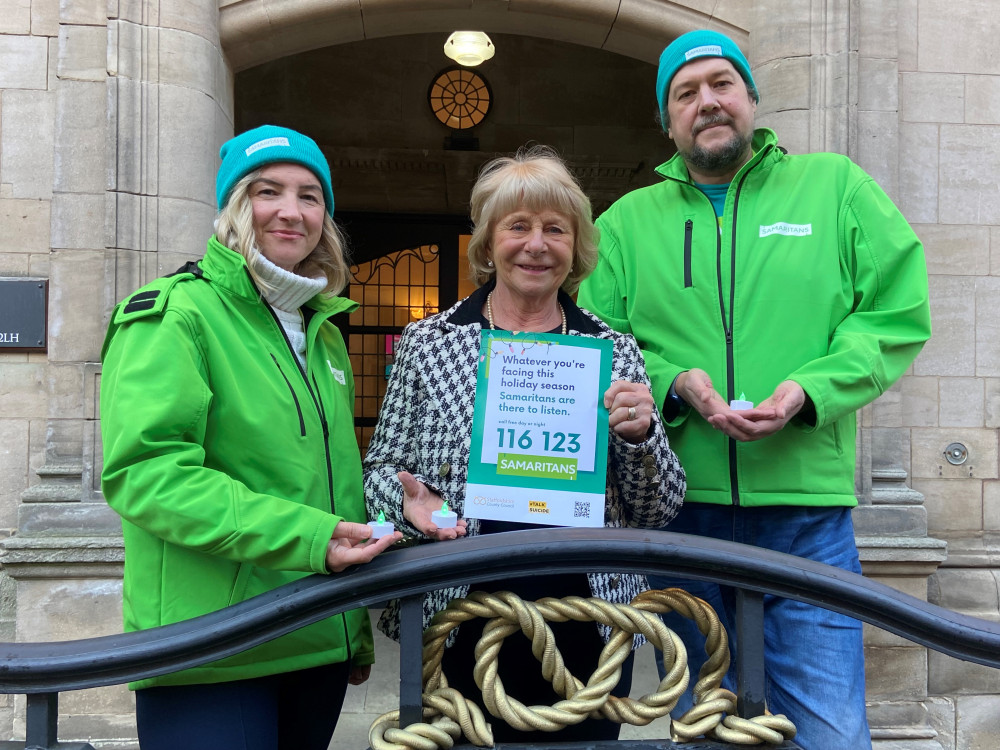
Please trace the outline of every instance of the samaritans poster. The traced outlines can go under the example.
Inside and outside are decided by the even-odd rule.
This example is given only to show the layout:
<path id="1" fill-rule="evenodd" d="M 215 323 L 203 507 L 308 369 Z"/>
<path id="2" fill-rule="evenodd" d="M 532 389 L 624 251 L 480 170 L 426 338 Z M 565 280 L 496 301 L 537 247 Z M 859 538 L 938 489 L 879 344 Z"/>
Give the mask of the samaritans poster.
<path id="1" fill-rule="evenodd" d="M 601 397 L 610 385 L 613 341 L 574 336 L 483 330 L 481 340 L 470 460 L 464 512 L 465 517 L 553 525 L 603 527 L 608 439 L 608 413 Z"/>

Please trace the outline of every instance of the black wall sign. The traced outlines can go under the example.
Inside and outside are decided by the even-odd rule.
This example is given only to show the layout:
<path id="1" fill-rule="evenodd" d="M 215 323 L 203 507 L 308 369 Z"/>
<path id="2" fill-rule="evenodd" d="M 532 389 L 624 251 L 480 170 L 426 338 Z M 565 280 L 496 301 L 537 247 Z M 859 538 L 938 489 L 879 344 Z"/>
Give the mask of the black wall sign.
<path id="1" fill-rule="evenodd" d="M 35 278 L 9 278 L 0 278 L 0 351 L 45 351 L 47 343 L 47 296 L 48 280 Z"/>

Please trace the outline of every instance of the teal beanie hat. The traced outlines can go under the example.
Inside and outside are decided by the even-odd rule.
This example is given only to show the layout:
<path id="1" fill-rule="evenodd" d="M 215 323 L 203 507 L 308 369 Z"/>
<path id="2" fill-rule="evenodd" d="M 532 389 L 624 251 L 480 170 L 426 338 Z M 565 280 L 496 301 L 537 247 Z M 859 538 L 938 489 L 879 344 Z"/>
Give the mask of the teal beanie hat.
<path id="1" fill-rule="evenodd" d="M 726 36 L 718 32 L 709 30 L 697 30 L 683 34 L 666 47 L 660 56 L 656 86 L 657 101 L 662 114 L 666 112 L 667 96 L 671 81 L 680 68 L 692 60 L 703 57 L 721 57 L 732 63 L 743 79 L 755 101 L 759 103 L 759 95 L 746 58 L 737 45 Z"/>
<path id="2" fill-rule="evenodd" d="M 314 140 L 292 129 L 270 125 L 264 125 L 236 136 L 224 143 L 220 150 L 221 163 L 216 180 L 217 205 L 220 210 L 225 206 L 236 183 L 247 174 L 261 167 L 274 163 L 291 163 L 300 165 L 310 170 L 320 181 L 328 214 L 332 217 L 334 213 L 334 201 L 330 169 L 326 159 Z"/>

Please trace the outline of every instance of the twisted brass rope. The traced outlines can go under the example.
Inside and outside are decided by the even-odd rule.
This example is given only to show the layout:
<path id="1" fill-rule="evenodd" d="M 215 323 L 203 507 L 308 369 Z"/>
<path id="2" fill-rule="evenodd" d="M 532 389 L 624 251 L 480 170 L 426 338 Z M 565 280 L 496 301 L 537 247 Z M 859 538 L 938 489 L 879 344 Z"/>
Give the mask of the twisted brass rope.
<path id="1" fill-rule="evenodd" d="M 474 680 L 481 690 L 488 712 L 520 730 L 556 731 L 591 717 L 642 726 L 669 714 L 688 687 L 687 654 L 679 637 L 664 625 L 658 615 L 673 611 L 694 621 L 706 639 L 707 659 L 693 689 L 695 705 L 680 718 L 671 720 L 671 739 L 683 743 L 703 736 L 738 745 L 779 744 L 795 735 L 795 727 L 784 715 L 765 715 L 746 720 L 736 715 L 736 695 L 720 686 L 729 666 L 728 638 L 713 609 L 705 602 L 678 588 L 643 592 L 628 605 L 612 604 L 596 598 L 569 597 L 528 602 L 509 592 L 474 592 L 464 599 L 455 599 L 436 616 L 423 635 L 424 722 L 398 729 L 399 711 L 388 712 L 372 724 L 369 740 L 372 750 L 448 750 L 463 733 L 470 743 L 482 747 L 493 746 L 491 730 L 478 706 L 448 686 L 440 664 L 448 637 L 461 623 L 479 617 L 489 619 L 475 650 Z M 541 665 L 542 675 L 563 699 L 551 706 L 528 706 L 508 695 L 496 669 L 503 639 L 520 631 L 531 641 L 532 653 Z M 600 655 L 597 668 L 585 685 L 567 670 L 547 622 L 597 622 L 611 627 L 611 636 Z M 621 676 L 621 666 L 631 652 L 635 633 L 640 633 L 663 652 L 666 674 L 655 691 L 636 700 L 610 695 Z"/>

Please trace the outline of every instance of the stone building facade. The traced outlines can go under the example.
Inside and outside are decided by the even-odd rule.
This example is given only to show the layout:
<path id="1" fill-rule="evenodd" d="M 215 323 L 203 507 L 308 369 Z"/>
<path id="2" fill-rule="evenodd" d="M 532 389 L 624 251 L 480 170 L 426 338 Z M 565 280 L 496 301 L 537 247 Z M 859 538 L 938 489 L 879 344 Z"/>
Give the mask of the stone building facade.
<path id="1" fill-rule="evenodd" d="M 36 352 L 0 349 L 0 641 L 72 640 L 119 629 L 122 547 L 119 524 L 100 494 L 99 353 L 109 310 L 127 292 L 201 254 L 212 224 L 218 147 L 235 132 L 271 120 L 315 135 L 334 168 L 338 213 L 464 216 L 470 183 L 483 160 L 532 140 L 557 146 L 573 165 L 598 207 L 653 179 L 651 169 L 672 150 L 653 124 L 655 63 L 662 47 L 683 31 L 706 26 L 727 32 L 746 49 L 762 96 L 757 121 L 778 131 L 783 146 L 793 153 L 827 150 L 848 154 L 871 173 L 895 200 L 926 245 L 935 334 L 903 380 L 860 415 L 856 524 L 866 574 L 951 609 L 996 621 L 1000 618 L 1000 64 L 995 41 L 1000 23 L 989 0 L 177 0 L 0 0 L 0 278 L 35 279 L 48 284 L 47 348 Z M 870 628 L 867 634 L 869 711 L 878 749 L 959 750 L 1000 746 L 1000 671 L 965 664 Z M 448 64 L 440 49 L 448 32 L 462 28 L 486 29 L 496 41 L 497 56 L 480 69 L 491 83 L 494 109 L 469 140 L 457 144 L 426 107 L 429 81 Z M 132 697 L 120 687 L 62 695 L 61 738 L 89 739 L 101 747 L 133 746 Z M 0 739 L 24 735 L 24 697 L 0 697 Z"/>

